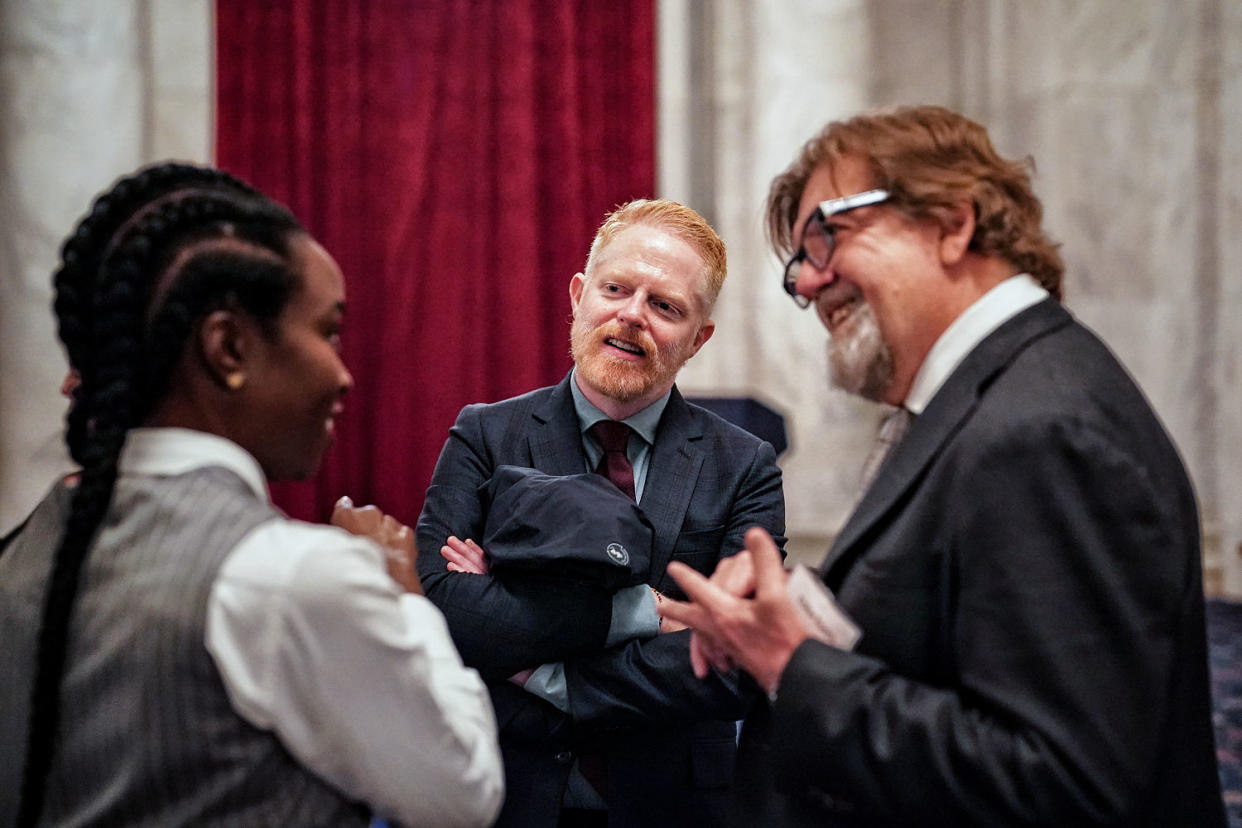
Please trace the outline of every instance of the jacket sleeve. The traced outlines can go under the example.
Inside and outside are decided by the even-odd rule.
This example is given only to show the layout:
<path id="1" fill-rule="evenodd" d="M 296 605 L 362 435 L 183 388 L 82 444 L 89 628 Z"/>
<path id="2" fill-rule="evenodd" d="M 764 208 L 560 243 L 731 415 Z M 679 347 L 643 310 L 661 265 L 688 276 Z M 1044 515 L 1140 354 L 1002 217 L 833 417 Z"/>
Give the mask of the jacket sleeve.
<path id="1" fill-rule="evenodd" d="M 447 618 L 453 639 L 466 665 L 476 668 L 485 679 L 502 679 L 520 670 L 596 650 L 604 645 L 611 618 L 611 595 L 595 584 L 546 578 L 500 578 L 449 571 L 439 551 L 450 535 L 479 540 L 486 521 L 478 491 L 498 464 L 485 431 L 484 406 L 471 405 L 462 410 L 439 457 L 417 526 L 418 570 L 426 595 Z M 515 439 L 515 435 L 492 435 L 496 443 Z"/>
<path id="2" fill-rule="evenodd" d="M 874 656 L 841 651 L 809 640 L 796 650 L 782 677 L 772 714 L 775 775 L 794 791 L 818 790 L 828 799 L 853 801 L 875 823 L 969 825 L 1132 824 L 1152 783 L 1176 674 L 1193 666 L 1179 663 L 1178 633 L 1196 599 L 1198 554 L 1186 486 L 1152 486 L 1152 464 L 1080 424 L 1044 424 L 991 446 L 959 450 L 941 498 L 946 535 L 927 539 L 929 551 L 944 555 L 948 584 L 941 630 L 954 662 L 952 678 L 935 684 L 907 677 Z"/>
<path id="3" fill-rule="evenodd" d="M 758 691 L 752 681 L 739 679 L 738 674 L 713 673 L 703 681 L 694 676 L 689 659 L 689 630 L 626 643 L 621 646 L 566 661 L 565 671 L 571 717 L 579 728 L 643 727 L 708 720 L 735 720 L 743 717 Z M 744 532 L 752 526 L 764 527 L 783 550 L 784 542 L 784 503 L 780 470 L 771 444 L 757 443 L 744 472 L 736 477 L 736 482 L 728 493 L 728 506 L 718 547 L 706 557 L 689 550 L 688 563 L 706 562 L 707 575 L 720 559 L 741 550 Z M 670 577 L 652 574 L 655 587 L 677 598 L 684 597 Z M 699 479 L 713 479 L 712 474 Z"/>

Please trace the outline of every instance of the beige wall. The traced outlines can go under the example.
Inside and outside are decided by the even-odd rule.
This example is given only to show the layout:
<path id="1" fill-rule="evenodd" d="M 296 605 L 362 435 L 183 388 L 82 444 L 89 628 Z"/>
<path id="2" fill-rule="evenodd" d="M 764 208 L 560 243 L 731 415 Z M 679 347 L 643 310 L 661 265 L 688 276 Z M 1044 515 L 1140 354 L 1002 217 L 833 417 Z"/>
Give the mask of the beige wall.
<path id="1" fill-rule="evenodd" d="M 70 467 L 61 438 L 65 401 L 57 392 L 66 369 L 62 351 L 55 337 L 50 281 L 60 243 L 95 194 L 118 176 L 144 163 L 169 156 L 202 161 L 210 158 L 211 0 L 1 0 L 0 5 L 0 532 L 20 520 L 59 474 Z"/>
<path id="2" fill-rule="evenodd" d="M 1242 598 L 1242 278 L 1242 56 L 1242 5 L 1228 0 L 1107 0 L 1019 3 L 1008 0 L 835 0 L 769 0 L 759 3 L 665 1 L 662 54 L 662 123 L 678 125 L 661 143 L 662 190 L 709 213 L 730 246 L 730 279 L 720 301 L 717 334 L 682 376 L 682 390 L 754 394 L 786 409 L 794 447 L 784 461 L 792 552 L 817 559 L 849 512 L 859 467 L 877 422 L 877 410 L 825 388 L 824 334 L 810 314 L 797 311 L 778 289 L 779 265 L 763 246 L 759 209 L 768 183 L 820 123 L 861 108 L 900 103 L 942 103 L 986 123 L 1003 153 L 1034 156 L 1049 229 L 1064 244 L 1068 306 L 1110 343 L 1142 385 L 1184 454 L 1202 503 L 1209 583 Z"/>
<path id="3" fill-rule="evenodd" d="M 900 102 L 938 102 L 962 109 L 987 124 L 1004 152 L 1034 155 L 1050 229 L 1065 245 L 1068 305 L 1112 345 L 1143 385 L 1185 455 L 1202 501 L 1210 574 L 1217 585 L 1242 598 L 1242 278 L 1242 216 L 1242 5 L 1228 0 L 1107 0 L 1016 3 L 1009 0 L 763 0 L 660 0 L 660 189 L 707 213 L 730 245 L 730 280 L 717 309 L 718 333 L 682 375 L 686 391 L 756 395 L 788 414 L 793 450 L 783 459 L 793 551 L 817 559 L 853 505 L 857 475 L 880 414 L 874 407 L 825 388 L 824 334 L 811 314 L 797 311 L 776 286 L 779 267 L 763 245 L 760 217 L 767 184 L 818 124 L 867 106 Z M 3 0 L 0 4 L 0 419 L 0 530 L 13 525 L 67 465 L 59 437 L 64 405 L 56 391 L 65 368 L 48 309 L 56 248 L 92 195 L 121 173 L 159 157 L 211 158 L 211 0 Z"/>

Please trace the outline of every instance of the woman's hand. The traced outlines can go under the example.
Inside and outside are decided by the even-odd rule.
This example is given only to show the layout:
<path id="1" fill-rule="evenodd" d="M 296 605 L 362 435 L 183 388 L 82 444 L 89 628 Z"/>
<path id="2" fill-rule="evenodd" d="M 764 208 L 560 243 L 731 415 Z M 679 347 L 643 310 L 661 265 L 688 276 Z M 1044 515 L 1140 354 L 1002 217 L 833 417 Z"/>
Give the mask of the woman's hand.
<path id="1" fill-rule="evenodd" d="M 350 498 L 345 496 L 335 503 L 330 523 L 354 534 L 368 537 L 377 542 L 385 551 L 386 568 L 390 576 L 408 592 L 422 595 L 421 583 L 414 566 L 417 554 L 413 532 L 410 527 L 387 515 L 373 505 L 354 507 Z"/>

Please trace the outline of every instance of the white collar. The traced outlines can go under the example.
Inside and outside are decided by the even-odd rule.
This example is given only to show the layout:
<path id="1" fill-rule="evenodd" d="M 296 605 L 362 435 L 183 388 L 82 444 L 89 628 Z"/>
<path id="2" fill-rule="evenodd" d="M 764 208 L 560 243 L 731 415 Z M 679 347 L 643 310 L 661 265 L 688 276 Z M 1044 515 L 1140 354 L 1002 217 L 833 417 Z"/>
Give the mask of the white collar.
<path id="1" fill-rule="evenodd" d="M 908 394 L 902 405 L 916 415 L 920 414 L 963 359 L 986 337 L 1015 315 L 1047 298 L 1049 293 L 1028 274 L 1018 274 L 996 285 L 962 312 L 934 343 L 916 374 Z"/>
<path id="2" fill-rule="evenodd" d="M 196 469 L 214 466 L 223 467 L 237 474 L 261 500 L 269 500 L 265 476 L 254 457 L 235 443 L 217 435 L 191 429 L 161 428 L 136 428 L 129 431 L 117 466 L 121 474 L 168 476 L 182 474 Z"/>

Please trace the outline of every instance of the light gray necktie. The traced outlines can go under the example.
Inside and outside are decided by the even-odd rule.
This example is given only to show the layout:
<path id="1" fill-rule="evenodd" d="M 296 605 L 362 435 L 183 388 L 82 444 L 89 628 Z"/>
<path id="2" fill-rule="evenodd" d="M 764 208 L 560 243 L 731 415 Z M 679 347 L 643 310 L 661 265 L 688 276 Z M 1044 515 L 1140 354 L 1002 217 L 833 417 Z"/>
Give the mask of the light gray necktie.
<path id="1" fill-rule="evenodd" d="M 880 428 L 874 443 L 865 461 L 860 479 L 862 492 L 865 492 L 870 486 L 879 469 L 890 452 L 904 437 L 914 416 L 906 407 L 899 407 L 885 419 Z"/>

